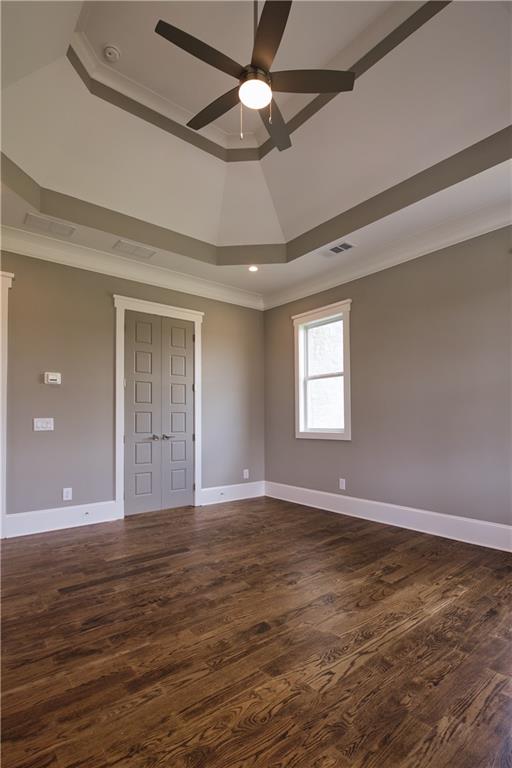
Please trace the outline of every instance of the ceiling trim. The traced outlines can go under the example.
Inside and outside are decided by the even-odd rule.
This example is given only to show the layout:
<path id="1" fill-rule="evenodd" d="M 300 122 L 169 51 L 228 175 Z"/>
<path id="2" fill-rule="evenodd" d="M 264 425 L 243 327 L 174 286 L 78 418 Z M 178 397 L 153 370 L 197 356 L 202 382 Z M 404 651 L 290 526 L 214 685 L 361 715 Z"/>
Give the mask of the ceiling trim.
<path id="1" fill-rule="evenodd" d="M 436 228 L 418 233 L 412 237 L 404 239 L 383 250 L 379 250 L 379 258 L 372 260 L 372 264 L 363 267 L 357 264 L 341 267 L 339 273 L 315 279 L 278 291 L 264 297 L 264 310 L 269 309 L 328 290 L 426 255 L 497 230 L 509 227 L 512 233 L 510 206 L 507 202 L 498 207 L 482 208 L 480 217 L 476 221 L 474 215 L 459 218 L 455 223 L 451 221 Z"/>
<path id="2" fill-rule="evenodd" d="M 227 246 L 219 246 L 95 204 L 41 186 L 6 155 L 1 152 L 1 181 L 37 210 L 46 215 L 92 228 L 159 249 L 186 256 L 206 263 L 217 264 L 286 263 L 286 247 L 285 243 Z"/>
<path id="3" fill-rule="evenodd" d="M 235 149 L 225 147 L 165 115 L 140 101 L 140 90 L 137 91 L 138 98 L 133 98 L 119 90 L 97 79 L 88 70 L 72 42 L 67 51 L 67 58 L 90 93 L 163 130 L 226 162 L 243 162 L 260 160 L 275 148 L 270 137 L 261 146 Z M 429 0 L 351 66 L 346 68 L 355 73 L 356 79 L 366 72 L 401 43 L 446 7 L 453 0 Z M 316 97 L 289 120 L 286 125 L 290 134 L 295 131 L 339 94 L 323 94 Z"/>
<path id="4" fill-rule="evenodd" d="M 176 272 L 154 265 L 129 260 L 106 252 L 7 226 L 1 226 L 2 251 L 39 259 L 67 266 L 185 293 L 262 311 L 284 305 L 296 300 L 321 293 L 353 281 L 500 229 L 507 228 L 512 230 L 509 206 L 505 204 L 498 208 L 482 209 L 482 217 L 475 221 L 475 216 L 459 218 L 454 229 L 453 221 L 436 228 L 436 238 L 432 242 L 432 230 L 394 244 L 379 254 L 379 259 L 364 267 L 353 265 L 327 277 L 307 281 L 266 296 Z"/>
<path id="5" fill-rule="evenodd" d="M 451 3 L 452 0 L 441 2 L 431 0 L 423 5 L 409 17 L 405 20 L 348 69 L 354 72 L 356 80 L 405 40 Z M 289 134 L 293 133 L 339 94 L 320 94 L 291 118 L 287 124 Z M 259 148 L 261 159 L 265 156 L 274 148 L 271 140 L 267 139 Z"/>
<path id="6" fill-rule="evenodd" d="M 189 294 L 259 310 L 264 308 L 262 295 L 171 270 L 155 265 L 135 261 L 103 251 L 7 226 L 2 226 L 1 230 L 2 252 L 9 252 L 124 279 L 173 290 L 179 292 Z"/>
<path id="7" fill-rule="evenodd" d="M 475 175 L 508 160 L 512 157 L 512 125 L 472 145 L 395 185 L 291 240 L 287 244 L 287 261 L 290 261 L 345 236 L 352 232 Z"/>
<path id="8" fill-rule="evenodd" d="M 67 51 L 67 58 L 90 93 L 115 106 L 165 131 L 226 162 L 230 160 L 229 153 L 236 152 L 238 161 L 256 161 L 260 159 L 258 148 L 249 148 L 232 150 L 228 149 L 160 112 L 116 89 L 96 79 L 89 73 L 76 52 L 70 44 Z"/>
<path id="9" fill-rule="evenodd" d="M 386 216 L 505 161 L 512 157 L 512 126 L 509 126 L 477 143 L 393 186 L 285 243 L 223 246 L 215 245 L 71 196 L 42 187 L 5 155 L 1 155 L 2 181 L 34 208 L 43 214 L 112 234 L 136 242 L 219 266 L 252 264 L 285 263 L 318 249 Z"/>

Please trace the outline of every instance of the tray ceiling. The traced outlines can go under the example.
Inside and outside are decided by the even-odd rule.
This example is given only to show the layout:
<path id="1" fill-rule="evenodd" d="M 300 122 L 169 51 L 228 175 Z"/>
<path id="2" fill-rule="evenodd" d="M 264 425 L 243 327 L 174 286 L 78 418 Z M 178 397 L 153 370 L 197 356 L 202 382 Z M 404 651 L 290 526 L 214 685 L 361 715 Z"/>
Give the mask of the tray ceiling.
<path id="1" fill-rule="evenodd" d="M 233 79 L 199 61 L 153 33 L 156 23 L 161 18 L 214 46 L 242 64 L 248 63 L 253 41 L 253 11 L 251 2 L 235 2 L 85 2 L 79 23 L 79 32 L 90 46 L 98 60 L 119 74 L 161 96 L 191 116 L 202 109 L 214 98 L 234 86 Z M 274 69 L 319 68 L 326 66 L 373 21 L 390 7 L 391 2 L 301 2 L 293 4 L 283 41 L 274 64 Z M 235 108 L 215 124 L 227 134 L 239 135 L 239 110 Z M 308 102 L 308 97 L 291 98 L 285 94 L 279 94 L 277 100 L 285 116 L 294 108 Z M 103 49 L 107 43 L 116 45 L 121 51 L 120 61 L 111 65 L 104 62 Z M 244 121 L 247 132 L 260 131 L 259 116 L 249 110 L 244 110 Z"/>
<path id="2" fill-rule="evenodd" d="M 55 206 L 60 196 L 67 201 L 67 219 L 73 221 L 73 202 L 124 216 L 190 240 L 188 252 L 176 250 L 184 259 L 198 243 L 197 260 L 209 261 L 209 248 L 228 247 L 230 263 L 236 263 L 238 250 L 274 248 L 277 255 L 291 242 L 381 195 L 502 130 L 510 123 L 510 7 L 507 3 L 453 2 L 442 9 L 357 79 L 354 92 L 337 97 L 293 133 L 293 147 L 285 152 L 272 152 L 259 161 L 228 163 L 91 93 L 65 54 L 71 41 L 81 39 L 100 69 L 172 106 L 183 122 L 225 87 L 224 76 L 166 43 L 151 31 L 158 17 L 167 19 L 244 61 L 242 53 L 251 43 L 251 4 L 239 2 L 175 3 L 3 3 L 3 152 L 42 188 L 52 191 Z M 332 61 L 341 69 L 365 54 L 421 5 L 417 3 L 296 2 L 278 62 L 279 67 L 322 66 Z M 117 44 L 123 53 L 116 70 L 100 60 L 104 44 Z M 238 140 L 228 119 L 215 129 L 228 142 Z M 293 96 L 283 110 L 293 114 L 303 102 Z M 340 235 L 330 227 L 328 241 Z M 383 204 L 381 218 L 391 210 Z M 463 177 L 445 182 L 446 188 Z"/>

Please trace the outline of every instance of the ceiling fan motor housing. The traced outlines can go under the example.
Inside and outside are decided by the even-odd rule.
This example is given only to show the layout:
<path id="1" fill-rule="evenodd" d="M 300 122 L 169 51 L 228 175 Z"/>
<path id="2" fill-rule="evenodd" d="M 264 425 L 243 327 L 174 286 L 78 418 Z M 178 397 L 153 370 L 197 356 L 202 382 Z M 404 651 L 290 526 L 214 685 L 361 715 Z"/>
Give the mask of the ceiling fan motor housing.
<path id="1" fill-rule="evenodd" d="M 250 80 L 259 80 L 266 83 L 267 85 L 271 86 L 271 79 L 270 75 L 263 70 L 253 66 L 249 65 L 244 68 L 244 72 L 240 78 L 240 85 Z"/>

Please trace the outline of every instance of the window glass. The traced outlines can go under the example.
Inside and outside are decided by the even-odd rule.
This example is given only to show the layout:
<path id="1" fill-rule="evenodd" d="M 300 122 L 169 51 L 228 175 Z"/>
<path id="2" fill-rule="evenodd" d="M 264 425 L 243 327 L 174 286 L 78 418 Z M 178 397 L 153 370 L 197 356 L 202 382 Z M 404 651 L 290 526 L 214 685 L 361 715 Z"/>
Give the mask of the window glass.
<path id="1" fill-rule="evenodd" d="M 341 319 L 335 321 L 307 328 L 307 375 L 311 376 L 332 373 L 338 373 L 343 371 L 343 323 Z"/>
<path id="2" fill-rule="evenodd" d="M 306 382 L 307 416 L 307 429 L 344 429 L 344 381 L 342 375 L 328 378 L 312 379 Z"/>

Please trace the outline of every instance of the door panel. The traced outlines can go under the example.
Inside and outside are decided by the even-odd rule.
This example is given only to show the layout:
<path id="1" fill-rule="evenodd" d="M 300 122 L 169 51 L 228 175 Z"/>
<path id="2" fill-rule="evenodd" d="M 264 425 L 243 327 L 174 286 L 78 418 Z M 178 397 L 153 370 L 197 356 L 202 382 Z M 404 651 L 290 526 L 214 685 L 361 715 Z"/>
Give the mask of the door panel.
<path id="1" fill-rule="evenodd" d="M 125 329 L 125 513 L 129 514 L 162 509 L 161 478 L 161 458 L 162 386 L 161 317 L 127 311 Z M 153 435 L 157 436 L 159 440 L 153 440 Z"/>
<path id="2" fill-rule="evenodd" d="M 193 323 L 127 311 L 125 327 L 125 513 L 129 514 L 192 505 L 194 501 L 194 458 L 193 443 L 194 421 L 194 391 Z"/>
<path id="3" fill-rule="evenodd" d="M 169 436 L 162 441 L 162 502 L 163 508 L 192 505 L 194 501 L 194 491 L 193 487 L 194 473 L 193 439 L 194 427 L 194 371 L 193 338 L 194 326 L 192 322 L 162 317 L 162 416 L 163 434 Z"/>

